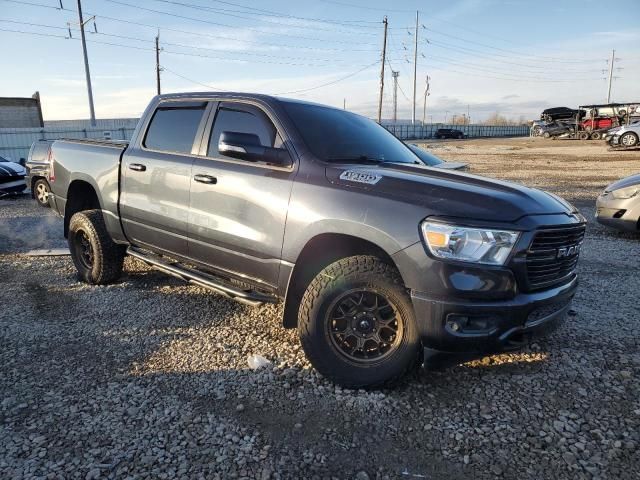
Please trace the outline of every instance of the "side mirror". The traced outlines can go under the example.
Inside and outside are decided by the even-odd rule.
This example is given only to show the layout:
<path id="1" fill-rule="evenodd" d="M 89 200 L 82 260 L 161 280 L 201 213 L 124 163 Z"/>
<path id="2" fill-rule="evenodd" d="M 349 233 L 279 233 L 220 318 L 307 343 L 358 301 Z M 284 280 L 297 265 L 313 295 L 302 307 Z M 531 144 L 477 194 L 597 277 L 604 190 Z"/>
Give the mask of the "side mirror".
<path id="1" fill-rule="evenodd" d="M 24 158 L 20 158 L 19 163 L 21 166 L 25 167 L 26 165 L 26 159 Z"/>
<path id="2" fill-rule="evenodd" d="M 269 147 L 262 146 L 258 136 L 254 134 L 226 131 L 221 133 L 218 145 L 218 150 L 220 154 L 234 158 L 254 162 L 262 161 L 266 163 L 278 165 L 287 165 L 292 162 L 286 149 Z"/>

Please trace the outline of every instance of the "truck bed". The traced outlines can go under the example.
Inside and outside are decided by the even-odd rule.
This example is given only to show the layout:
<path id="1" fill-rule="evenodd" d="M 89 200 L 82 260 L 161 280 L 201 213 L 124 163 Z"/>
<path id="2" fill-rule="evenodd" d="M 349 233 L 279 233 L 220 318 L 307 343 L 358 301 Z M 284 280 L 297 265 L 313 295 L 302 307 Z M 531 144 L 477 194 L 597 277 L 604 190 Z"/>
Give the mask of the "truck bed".
<path id="1" fill-rule="evenodd" d="M 78 181 L 90 184 L 95 191 L 107 225 L 111 228 L 119 229 L 119 220 L 117 216 L 119 193 L 119 176 L 121 157 L 130 142 L 89 139 L 62 139 L 52 142 L 51 151 L 55 180 L 50 182 L 53 199 L 52 207 L 64 216 L 70 189 L 74 188 L 74 182 Z"/>

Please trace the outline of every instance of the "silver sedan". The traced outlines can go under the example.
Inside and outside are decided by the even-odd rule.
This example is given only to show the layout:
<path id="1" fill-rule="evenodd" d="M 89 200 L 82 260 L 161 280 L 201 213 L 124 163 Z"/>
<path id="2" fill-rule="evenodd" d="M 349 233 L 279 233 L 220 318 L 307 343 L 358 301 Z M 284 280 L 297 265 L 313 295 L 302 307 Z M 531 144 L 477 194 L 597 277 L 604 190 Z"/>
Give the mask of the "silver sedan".
<path id="1" fill-rule="evenodd" d="M 631 176 L 617 181 L 606 187 L 604 191 L 598 198 L 596 202 L 596 218 L 599 223 L 619 230 L 636 231 L 640 231 L 640 174 L 636 174 Z"/>

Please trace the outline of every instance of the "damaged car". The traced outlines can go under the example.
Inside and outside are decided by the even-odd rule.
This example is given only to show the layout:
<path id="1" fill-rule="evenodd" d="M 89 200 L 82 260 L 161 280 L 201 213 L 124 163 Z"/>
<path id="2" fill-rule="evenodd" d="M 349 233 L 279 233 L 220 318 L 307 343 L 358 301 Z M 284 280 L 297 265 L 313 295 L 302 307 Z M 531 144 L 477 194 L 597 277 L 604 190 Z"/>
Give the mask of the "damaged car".
<path id="1" fill-rule="evenodd" d="M 3 157 L 0 157 L 0 196 L 23 193 L 26 188 L 26 184 L 25 180 L 26 174 L 26 170 L 24 166 L 18 163 L 13 162 Z"/>

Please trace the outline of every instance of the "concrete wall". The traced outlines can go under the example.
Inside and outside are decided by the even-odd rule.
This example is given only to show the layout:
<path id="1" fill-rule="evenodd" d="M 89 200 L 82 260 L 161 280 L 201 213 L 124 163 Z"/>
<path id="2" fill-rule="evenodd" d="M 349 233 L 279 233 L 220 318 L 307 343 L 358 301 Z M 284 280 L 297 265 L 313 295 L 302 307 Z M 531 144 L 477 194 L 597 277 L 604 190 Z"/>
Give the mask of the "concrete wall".
<path id="1" fill-rule="evenodd" d="M 37 92 L 30 98 L 0 97 L 0 128 L 19 128 L 40 127 L 44 126 L 41 109 L 39 93 Z"/>

